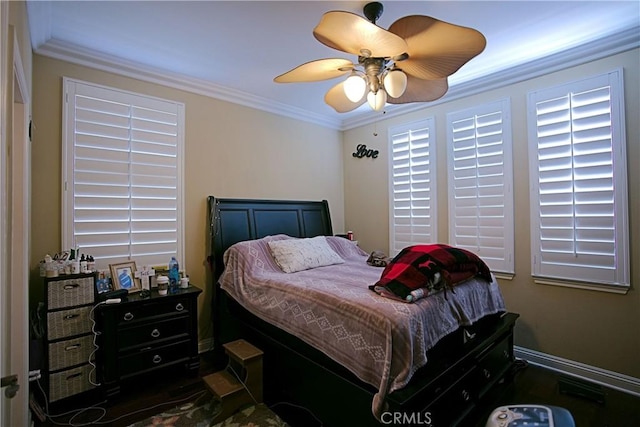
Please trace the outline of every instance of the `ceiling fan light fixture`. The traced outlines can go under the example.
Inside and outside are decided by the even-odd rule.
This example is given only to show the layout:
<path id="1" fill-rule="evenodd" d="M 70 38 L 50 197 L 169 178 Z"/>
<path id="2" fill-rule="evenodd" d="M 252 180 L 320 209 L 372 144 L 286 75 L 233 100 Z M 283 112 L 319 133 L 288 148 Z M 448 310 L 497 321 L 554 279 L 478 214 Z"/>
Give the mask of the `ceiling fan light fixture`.
<path id="1" fill-rule="evenodd" d="M 407 85 L 407 77 L 405 73 L 398 69 L 393 69 L 384 76 L 383 84 L 384 82 L 384 87 L 389 96 L 394 98 L 398 98 L 403 95 L 406 89 Z"/>
<path id="2" fill-rule="evenodd" d="M 374 111 L 382 111 L 388 101 L 391 105 L 419 102 L 430 102 L 440 98 L 449 90 L 447 79 L 473 58 L 482 52 L 486 46 L 486 38 L 477 30 L 445 22 L 429 16 L 410 15 L 397 19 L 387 30 L 375 24 L 384 9 L 379 2 L 365 4 L 363 11 L 367 19 L 348 11 L 330 11 L 325 13 L 313 31 L 314 38 L 326 46 L 358 57 L 357 63 L 341 58 L 328 58 L 307 62 L 275 78 L 276 83 L 312 82 L 341 77 L 341 82 L 331 88 L 325 95 L 324 101 L 337 112 L 351 112 L 367 101 Z"/>
<path id="3" fill-rule="evenodd" d="M 350 101 L 356 103 L 362 99 L 366 91 L 366 83 L 363 77 L 358 75 L 354 70 L 346 80 L 343 86 L 345 94 Z"/>
<path id="4" fill-rule="evenodd" d="M 367 95 L 367 100 L 370 107 L 375 111 L 381 111 L 384 107 L 386 103 L 387 99 L 387 94 L 384 89 L 380 89 L 375 93 L 370 91 Z"/>

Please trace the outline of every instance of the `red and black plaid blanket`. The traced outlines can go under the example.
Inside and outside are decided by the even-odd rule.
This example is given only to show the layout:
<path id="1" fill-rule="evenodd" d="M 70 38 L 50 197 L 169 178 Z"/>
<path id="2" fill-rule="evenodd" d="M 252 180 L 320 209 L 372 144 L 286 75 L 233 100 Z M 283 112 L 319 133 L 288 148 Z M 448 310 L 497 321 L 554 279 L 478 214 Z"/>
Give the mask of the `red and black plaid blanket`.
<path id="1" fill-rule="evenodd" d="M 428 245 L 417 245 L 404 248 L 385 268 L 379 281 L 369 288 L 375 291 L 381 287 L 402 299 L 406 298 L 412 291 L 422 288 L 431 290 L 440 289 L 445 286 L 452 287 L 465 280 L 477 275 L 491 282 L 491 275 L 489 267 L 475 254 L 464 249 L 443 244 L 432 244 Z"/>

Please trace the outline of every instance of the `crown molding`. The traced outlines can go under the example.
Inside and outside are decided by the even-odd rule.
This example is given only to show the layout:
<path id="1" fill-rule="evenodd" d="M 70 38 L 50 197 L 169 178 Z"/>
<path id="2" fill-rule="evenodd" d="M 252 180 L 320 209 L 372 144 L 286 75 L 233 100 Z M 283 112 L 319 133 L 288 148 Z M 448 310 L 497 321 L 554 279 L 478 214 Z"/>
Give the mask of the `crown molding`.
<path id="1" fill-rule="evenodd" d="M 142 64 L 99 52 L 55 39 L 51 39 L 34 50 L 36 54 L 111 73 L 173 88 L 245 106 L 298 120 L 314 123 L 324 127 L 340 130 L 342 120 L 317 114 L 279 102 L 221 86 L 211 82 L 147 66 Z"/>
<path id="2" fill-rule="evenodd" d="M 211 82 L 151 67 L 54 39 L 46 39 L 49 31 L 44 24 L 41 32 L 31 38 L 35 53 L 41 55 L 92 68 L 213 98 L 334 129 L 343 131 L 373 123 L 379 119 L 379 113 L 373 111 L 342 119 L 312 113 L 308 111 L 244 92 L 227 88 Z M 425 109 L 440 104 L 513 84 L 640 47 L 640 27 L 634 27 L 586 44 L 465 82 L 453 83 L 444 97 L 428 104 L 420 103 L 397 105 L 389 105 L 385 110 L 385 119 Z M 27 2 L 30 7 L 29 13 L 38 13 L 39 17 L 46 16 L 47 1 L 42 7 L 34 7 L 40 2 Z"/>
<path id="3" fill-rule="evenodd" d="M 385 118 L 390 118 L 417 111 L 455 100 L 524 81 L 558 71 L 590 62 L 640 47 L 640 27 L 634 27 L 598 40 L 529 62 L 468 81 L 452 84 L 446 95 L 438 100 L 428 103 L 417 103 L 387 106 L 385 110 Z M 379 118 L 379 114 L 368 113 L 345 119 L 342 123 L 342 131 L 374 123 Z"/>

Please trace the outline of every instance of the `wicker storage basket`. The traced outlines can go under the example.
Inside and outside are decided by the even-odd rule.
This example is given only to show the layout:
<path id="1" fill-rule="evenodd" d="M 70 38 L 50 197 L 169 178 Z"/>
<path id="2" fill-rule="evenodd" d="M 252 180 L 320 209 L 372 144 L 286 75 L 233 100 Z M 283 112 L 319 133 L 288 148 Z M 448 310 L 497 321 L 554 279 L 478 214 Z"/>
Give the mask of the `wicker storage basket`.
<path id="1" fill-rule="evenodd" d="M 50 310 L 67 307 L 90 304 L 95 301 L 95 294 L 94 277 L 89 277 L 71 278 L 63 280 L 57 280 L 49 282 L 47 291 L 48 303 L 48 309 Z"/>
<path id="2" fill-rule="evenodd" d="M 77 307 L 79 308 L 47 313 L 47 323 L 48 339 L 53 340 L 66 337 L 83 334 L 91 332 L 91 324 L 90 315 L 91 307 Z"/>
<path id="3" fill-rule="evenodd" d="M 66 368 L 72 366 L 87 363 L 94 350 L 93 335 L 87 335 L 74 339 L 62 341 L 49 344 L 49 367 L 50 371 L 54 371 Z"/>
<path id="4" fill-rule="evenodd" d="M 95 382 L 95 371 L 91 365 L 87 364 L 76 368 L 52 374 L 49 377 L 49 401 L 52 402 L 86 391 L 95 387 L 89 380 L 91 375 L 91 381 Z"/>

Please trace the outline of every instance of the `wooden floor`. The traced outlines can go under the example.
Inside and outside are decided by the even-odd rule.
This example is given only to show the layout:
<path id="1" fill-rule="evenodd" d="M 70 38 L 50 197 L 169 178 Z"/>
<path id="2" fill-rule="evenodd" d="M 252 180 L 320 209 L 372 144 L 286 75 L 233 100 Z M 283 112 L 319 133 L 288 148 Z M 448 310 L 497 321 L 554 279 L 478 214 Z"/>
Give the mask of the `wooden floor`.
<path id="1" fill-rule="evenodd" d="M 576 427 L 627 427 L 640 426 L 640 397 L 608 388 L 596 386 L 602 391 L 604 398 L 603 404 L 596 402 L 590 398 L 560 392 L 559 382 L 567 377 L 550 370 L 533 365 L 528 365 L 517 372 L 512 383 L 507 385 L 502 395 L 485 413 L 478 421 L 477 427 L 484 427 L 488 417 L 494 408 L 501 405 L 518 404 L 528 404 L 551 405 L 567 409 L 572 414 Z"/>
<path id="2" fill-rule="evenodd" d="M 487 407 L 481 408 L 475 419 L 468 422 L 469 427 L 484 427 L 488 416 L 495 407 L 512 404 L 536 404 L 557 406 L 569 410 L 574 418 L 576 427 L 633 427 L 640 426 L 640 398 L 612 389 L 602 388 L 603 404 L 588 398 L 560 392 L 559 381 L 566 377 L 552 371 L 521 362 L 513 376 L 513 381 L 504 387 L 502 393 Z M 104 414 L 99 410 L 88 410 L 72 420 L 74 425 L 85 423 L 96 423 L 110 427 L 122 427 L 141 420 L 184 402 L 189 402 L 206 392 L 201 377 L 213 372 L 211 363 L 208 353 L 201 356 L 201 369 L 198 377 L 170 376 L 157 376 L 148 379 L 143 383 L 138 382 L 125 388 L 118 399 L 107 404 L 87 397 L 58 408 L 50 408 L 50 413 L 58 413 L 72 409 L 89 407 L 92 403 L 107 410 Z M 314 417 L 303 408 L 297 408 L 283 402 L 271 408 L 292 427 L 312 427 L 321 425 Z M 69 420 L 70 415 L 54 419 L 59 423 L 64 423 Z M 57 425 L 49 421 L 44 423 L 36 422 L 36 426 L 52 426 Z"/>

